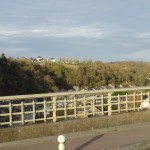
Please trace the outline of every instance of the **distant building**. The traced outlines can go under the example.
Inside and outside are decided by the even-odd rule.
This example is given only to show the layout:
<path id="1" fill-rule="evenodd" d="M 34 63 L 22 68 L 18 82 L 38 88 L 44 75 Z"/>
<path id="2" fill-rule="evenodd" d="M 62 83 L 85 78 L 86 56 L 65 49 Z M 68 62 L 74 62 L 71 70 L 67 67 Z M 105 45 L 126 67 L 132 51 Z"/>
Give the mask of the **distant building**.
<path id="1" fill-rule="evenodd" d="M 78 64 L 79 62 L 79 60 L 75 58 L 60 58 L 60 62 L 59 60 L 60 63 L 71 64 Z"/>
<path id="2" fill-rule="evenodd" d="M 44 59 L 40 56 L 39 55 L 36 59 L 36 61 L 43 61 Z"/>
<path id="3" fill-rule="evenodd" d="M 50 62 L 56 62 L 55 58 L 52 58 L 51 57 Z"/>
<path id="4" fill-rule="evenodd" d="M 20 57 L 22 58 L 17 58 L 20 60 L 29 60 L 25 57 Z"/>

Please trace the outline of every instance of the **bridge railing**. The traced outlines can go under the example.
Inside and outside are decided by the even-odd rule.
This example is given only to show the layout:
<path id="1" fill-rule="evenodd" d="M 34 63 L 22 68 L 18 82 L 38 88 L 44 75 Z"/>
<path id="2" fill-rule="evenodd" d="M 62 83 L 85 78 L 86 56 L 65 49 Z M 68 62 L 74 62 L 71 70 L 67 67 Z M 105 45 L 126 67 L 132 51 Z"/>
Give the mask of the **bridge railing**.
<path id="1" fill-rule="evenodd" d="M 126 88 L 118 89 L 96 90 L 91 91 L 69 92 L 54 93 L 38 94 L 26 95 L 10 96 L 6 96 L 0 97 L 0 126 L 15 126 L 40 122 L 45 122 L 49 121 L 54 122 L 63 120 L 68 119 L 82 118 L 94 116 L 111 115 L 118 113 L 134 111 L 139 111 L 143 109 L 149 109 L 150 91 L 150 87 L 138 87 L 136 88 Z"/>

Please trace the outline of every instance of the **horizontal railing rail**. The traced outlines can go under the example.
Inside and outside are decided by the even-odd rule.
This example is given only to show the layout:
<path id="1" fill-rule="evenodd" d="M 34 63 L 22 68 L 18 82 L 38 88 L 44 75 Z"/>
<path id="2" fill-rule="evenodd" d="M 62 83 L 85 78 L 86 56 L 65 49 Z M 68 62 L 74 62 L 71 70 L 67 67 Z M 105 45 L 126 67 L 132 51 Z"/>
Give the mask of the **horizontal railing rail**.
<path id="1" fill-rule="evenodd" d="M 150 88 L 150 86 L 144 86 L 146 87 L 141 87 L 127 88 L 111 89 L 96 90 L 86 91 L 69 92 L 65 92 L 51 93 L 34 94 L 23 95 L 7 96 L 0 96 L 0 100 L 7 100 L 22 99 L 37 98 L 47 97 L 58 96 L 74 95 L 90 94 L 105 93 L 114 92 L 129 91 L 147 90 L 149 90 Z"/>

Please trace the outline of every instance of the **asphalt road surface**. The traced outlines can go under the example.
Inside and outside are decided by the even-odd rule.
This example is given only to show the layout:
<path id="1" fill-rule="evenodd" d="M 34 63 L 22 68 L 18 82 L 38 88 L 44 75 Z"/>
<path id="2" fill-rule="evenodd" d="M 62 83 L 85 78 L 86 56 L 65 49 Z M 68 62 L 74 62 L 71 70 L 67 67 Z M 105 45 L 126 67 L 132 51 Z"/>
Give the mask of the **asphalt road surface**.
<path id="1" fill-rule="evenodd" d="M 65 134 L 66 140 L 66 150 L 106 150 L 110 149 L 117 150 L 150 150 L 150 122 L 145 122 L 147 123 L 142 123 L 123 126 L 119 126 L 110 128 L 101 129 L 75 133 Z M 0 144 L 0 150 L 58 150 L 58 147 L 57 136 L 52 136 L 54 137 L 48 137 L 37 139 L 28 140 L 24 141 L 20 141 L 19 143 L 12 142 L 10 143 Z"/>

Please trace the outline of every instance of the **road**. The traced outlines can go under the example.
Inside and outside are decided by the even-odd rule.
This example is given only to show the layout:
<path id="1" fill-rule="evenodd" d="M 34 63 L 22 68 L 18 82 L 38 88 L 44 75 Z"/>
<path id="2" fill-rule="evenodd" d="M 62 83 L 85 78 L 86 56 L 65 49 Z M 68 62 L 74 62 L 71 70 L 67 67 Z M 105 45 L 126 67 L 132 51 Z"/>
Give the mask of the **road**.
<path id="1" fill-rule="evenodd" d="M 94 130 L 83 132 L 65 134 L 67 140 L 66 141 L 66 150 L 105 150 L 109 149 L 118 150 L 122 149 L 129 150 L 150 150 L 150 122 L 145 122 L 147 123 L 142 123 L 130 125 L 113 127 L 109 128 Z M 18 143 L 12 142 L 5 145 L 0 144 L 0 150 L 58 150 L 58 147 L 57 136 L 52 136 L 54 137 L 48 137 L 35 139 L 23 141 L 21 141 Z"/>

